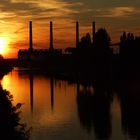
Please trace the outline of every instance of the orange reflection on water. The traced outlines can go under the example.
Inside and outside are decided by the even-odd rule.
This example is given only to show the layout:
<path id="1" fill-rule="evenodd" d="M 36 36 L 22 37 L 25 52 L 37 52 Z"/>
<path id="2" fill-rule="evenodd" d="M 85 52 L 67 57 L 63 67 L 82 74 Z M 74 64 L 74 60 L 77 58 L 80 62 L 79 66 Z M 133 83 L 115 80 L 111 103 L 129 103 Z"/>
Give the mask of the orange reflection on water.
<path id="1" fill-rule="evenodd" d="M 14 104 L 16 104 L 19 102 L 24 104 L 22 108 L 24 120 L 25 120 L 36 127 L 43 126 L 41 127 L 46 127 L 46 130 L 49 127 L 55 128 L 60 127 L 65 123 L 66 123 L 70 122 L 74 115 L 76 118 L 77 111 L 76 107 L 77 105 L 75 101 L 76 91 L 76 89 L 74 85 L 69 85 L 68 87 L 68 83 L 64 81 L 61 81 L 53 79 L 53 82 L 47 77 L 42 74 L 43 75 L 31 75 L 28 73 L 24 74 L 26 73 L 18 72 L 17 70 L 13 70 L 12 72 L 5 76 L 4 77 L 2 81 L 3 88 L 8 90 L 14 97 Z M 53 90 L 51 89 L 53 86 Z"/>
<path id="2" fill-rule="evenodd" d="M 61 126 L 64 122 L 68 122 L 70 121 L 72 116 L 76 113 L 73 113 L 76 111 L 74 106 L 76 106 L 75 99 L 75 88 L 73 85 L 68 87 L 66 82 L 58 81 L 54 80 L 53 83 L 53 93 L 51 93 L 51 80 L 49 79 L 42 78 L 41 81 L 43 82 L 40 82 L 40 78 L 36 78 L 35 76 L 34 81 L 34 108 L 33 110 L 34 120 L 38 121 L 39 125 L 45 127 L 47 124 L 47 127 L 56 127 L 54 128 Z"/>
<path id="3" fill-rule="evenodd" d="M 13 95 L 14 99 L 13 101 L 14 101 L 13 103 L 15 104 L 19 102 L 24 103 L 25 103 L 25 101 L 27 98 L 27 91 L 29 90 L 26 90 L 30 87 L 26 87 L 25 83 L 29 83 L 27 79 L 19 79 L 19 77 L 16 71 L 13 71 L 11 72 L 7 75 L 4 76 L 2 82 L 2 84 L 3 88 L 7 90 Z"/>

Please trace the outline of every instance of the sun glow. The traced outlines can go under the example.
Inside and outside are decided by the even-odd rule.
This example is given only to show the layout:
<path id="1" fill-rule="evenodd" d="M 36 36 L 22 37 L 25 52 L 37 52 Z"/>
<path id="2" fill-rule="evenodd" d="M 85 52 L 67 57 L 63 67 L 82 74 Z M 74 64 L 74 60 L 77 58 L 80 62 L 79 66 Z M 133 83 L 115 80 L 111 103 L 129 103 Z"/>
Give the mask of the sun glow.
<path id="1" fill-rule="evenodd" d="M 6 37 L 1 37 L 0 35 L 0 54 L 2 54 L 2 55 L 6 53 L 8 48 L 9 39 Z"/>

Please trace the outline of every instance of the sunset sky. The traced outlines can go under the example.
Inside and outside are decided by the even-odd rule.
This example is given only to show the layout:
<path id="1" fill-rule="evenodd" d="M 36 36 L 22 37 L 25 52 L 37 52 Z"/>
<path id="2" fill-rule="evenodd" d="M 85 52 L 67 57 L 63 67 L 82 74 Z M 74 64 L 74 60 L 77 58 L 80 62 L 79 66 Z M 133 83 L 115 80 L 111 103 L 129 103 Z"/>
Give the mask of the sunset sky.
<path id="1" fill-rule="evenodd" d="M 139 36 L 140 32 L 140 0 L 80 0 L 0 0 L 0 53 L 5 57 L 17 57 L 18 49 L 24 49 L 28 48 L 28 24 L 31 19 L 33 22 L 33 38 L 34 48 L 49 48 L 49 23 L 52 19 L 54 26 L 54 47 L 58 48 L 75 47 L 75 21 L 79 19 L 80 25 L 80 36 L 84 35 L 87 32 L 91 32 L 92 27 L 91 26 L 93 21 L 96 21 L 96 28 L 105 27 L 110 35 L 112 42 L 116 42 L 119 41 L 119 37 L 123 31 L 132 32 Z"/>

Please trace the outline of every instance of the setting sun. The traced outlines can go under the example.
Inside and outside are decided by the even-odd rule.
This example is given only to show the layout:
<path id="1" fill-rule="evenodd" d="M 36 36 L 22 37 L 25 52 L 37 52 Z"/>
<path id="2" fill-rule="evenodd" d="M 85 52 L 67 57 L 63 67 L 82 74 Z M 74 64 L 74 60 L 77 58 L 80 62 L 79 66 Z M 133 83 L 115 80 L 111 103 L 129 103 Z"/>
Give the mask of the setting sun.
<path id="1" fill-rule="evenodd" d="M 0 37 L 0 54 L 4 55 L 2 54 L 6 53 L 8 45 L 9 40 L 8 39 L 7 37 Z"/>

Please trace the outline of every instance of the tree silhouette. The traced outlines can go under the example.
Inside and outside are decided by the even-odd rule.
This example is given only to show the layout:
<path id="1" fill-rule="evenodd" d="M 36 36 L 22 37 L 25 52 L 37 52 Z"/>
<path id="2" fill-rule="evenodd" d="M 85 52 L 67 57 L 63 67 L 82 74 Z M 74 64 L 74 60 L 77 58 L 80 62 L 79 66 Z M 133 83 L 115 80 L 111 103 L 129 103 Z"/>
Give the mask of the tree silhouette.
<path id="1" fill-rule="evenodd" d="M 111 40 L 108 33 L 107 33 L 106 29 L 100 28 L 95 34 L 94 43 L 93 41 L 94 51 L 93 49 L 94 53 L 94 59 L 93 57 L 96 74 L 95 75 L 97 80 L 102 81 L 106 81 L 110 79 L 111 70 L 112 60 L 112 54 L 113 54 L 111 49 L 110 46 L 110 42 Z"/>
<path id="2" fill-rule="evenodd" d="M 0 53 L 0 61 L 4 59 L 2 55 Z"/>
<path id="3" fill-rule="evenodd" d="M 29 138 L 29 134 L 30 130 L 26 130 L 26 125 L 20 123 L 20 119 L 19 115 L 21 111 L 19 110 L 21 106 L 21 104 L 19 103 L 15 106 L 14 107 L 12 103 L 13 97 L 8 91 L 4 90 L 3 89 L 1 85 L 0 86 L 0 119 L 1 117 L 0 122 L 0 137 L 6 140 L 11 140 L 9 139 L 18 140 L 28 140 Z"/>
<path id="4" fill-rule="evenodd" d="M 95 34 L 94 43 L 93 43 L 95 47 L 96 47 L 101 51 L 105 49 L 108 49 L 110 45 L 111 40 L 109 35 L 106 30 L 107 29 L 100 28 Z"/>
<path id="5" fill-rule="evenodd" d="M 12 69 L 11 65 L 10 67 L 8 63 L 6 63 L 6 62 L 2 55 L 0 53 L 0 79 L 7 73 L 12 70 Z"/>
<path id="6" fill-rule="evenodd" d="M 137 76 L 139 73 L 139 66 L 140 54 L 139 56 L 140 48 L 140 37 L 138 36 L 134 36 L 134 34 L 129 32 L 130 33 L 123 32 L 123 33 L 120 38 L 120 58 L 121 69 L 123 73 L 123 75 L 125 74 L 127 76 Z"/>
<path id="7" fill-rule="evenodd" d="M 87 34 L 81 38 L 80 45 L 81 48 L 89 49 L 89 46 L 90 48 L 92 43 L 91 42 L 91 37 L 89 33 L 85 33 Z"/>

